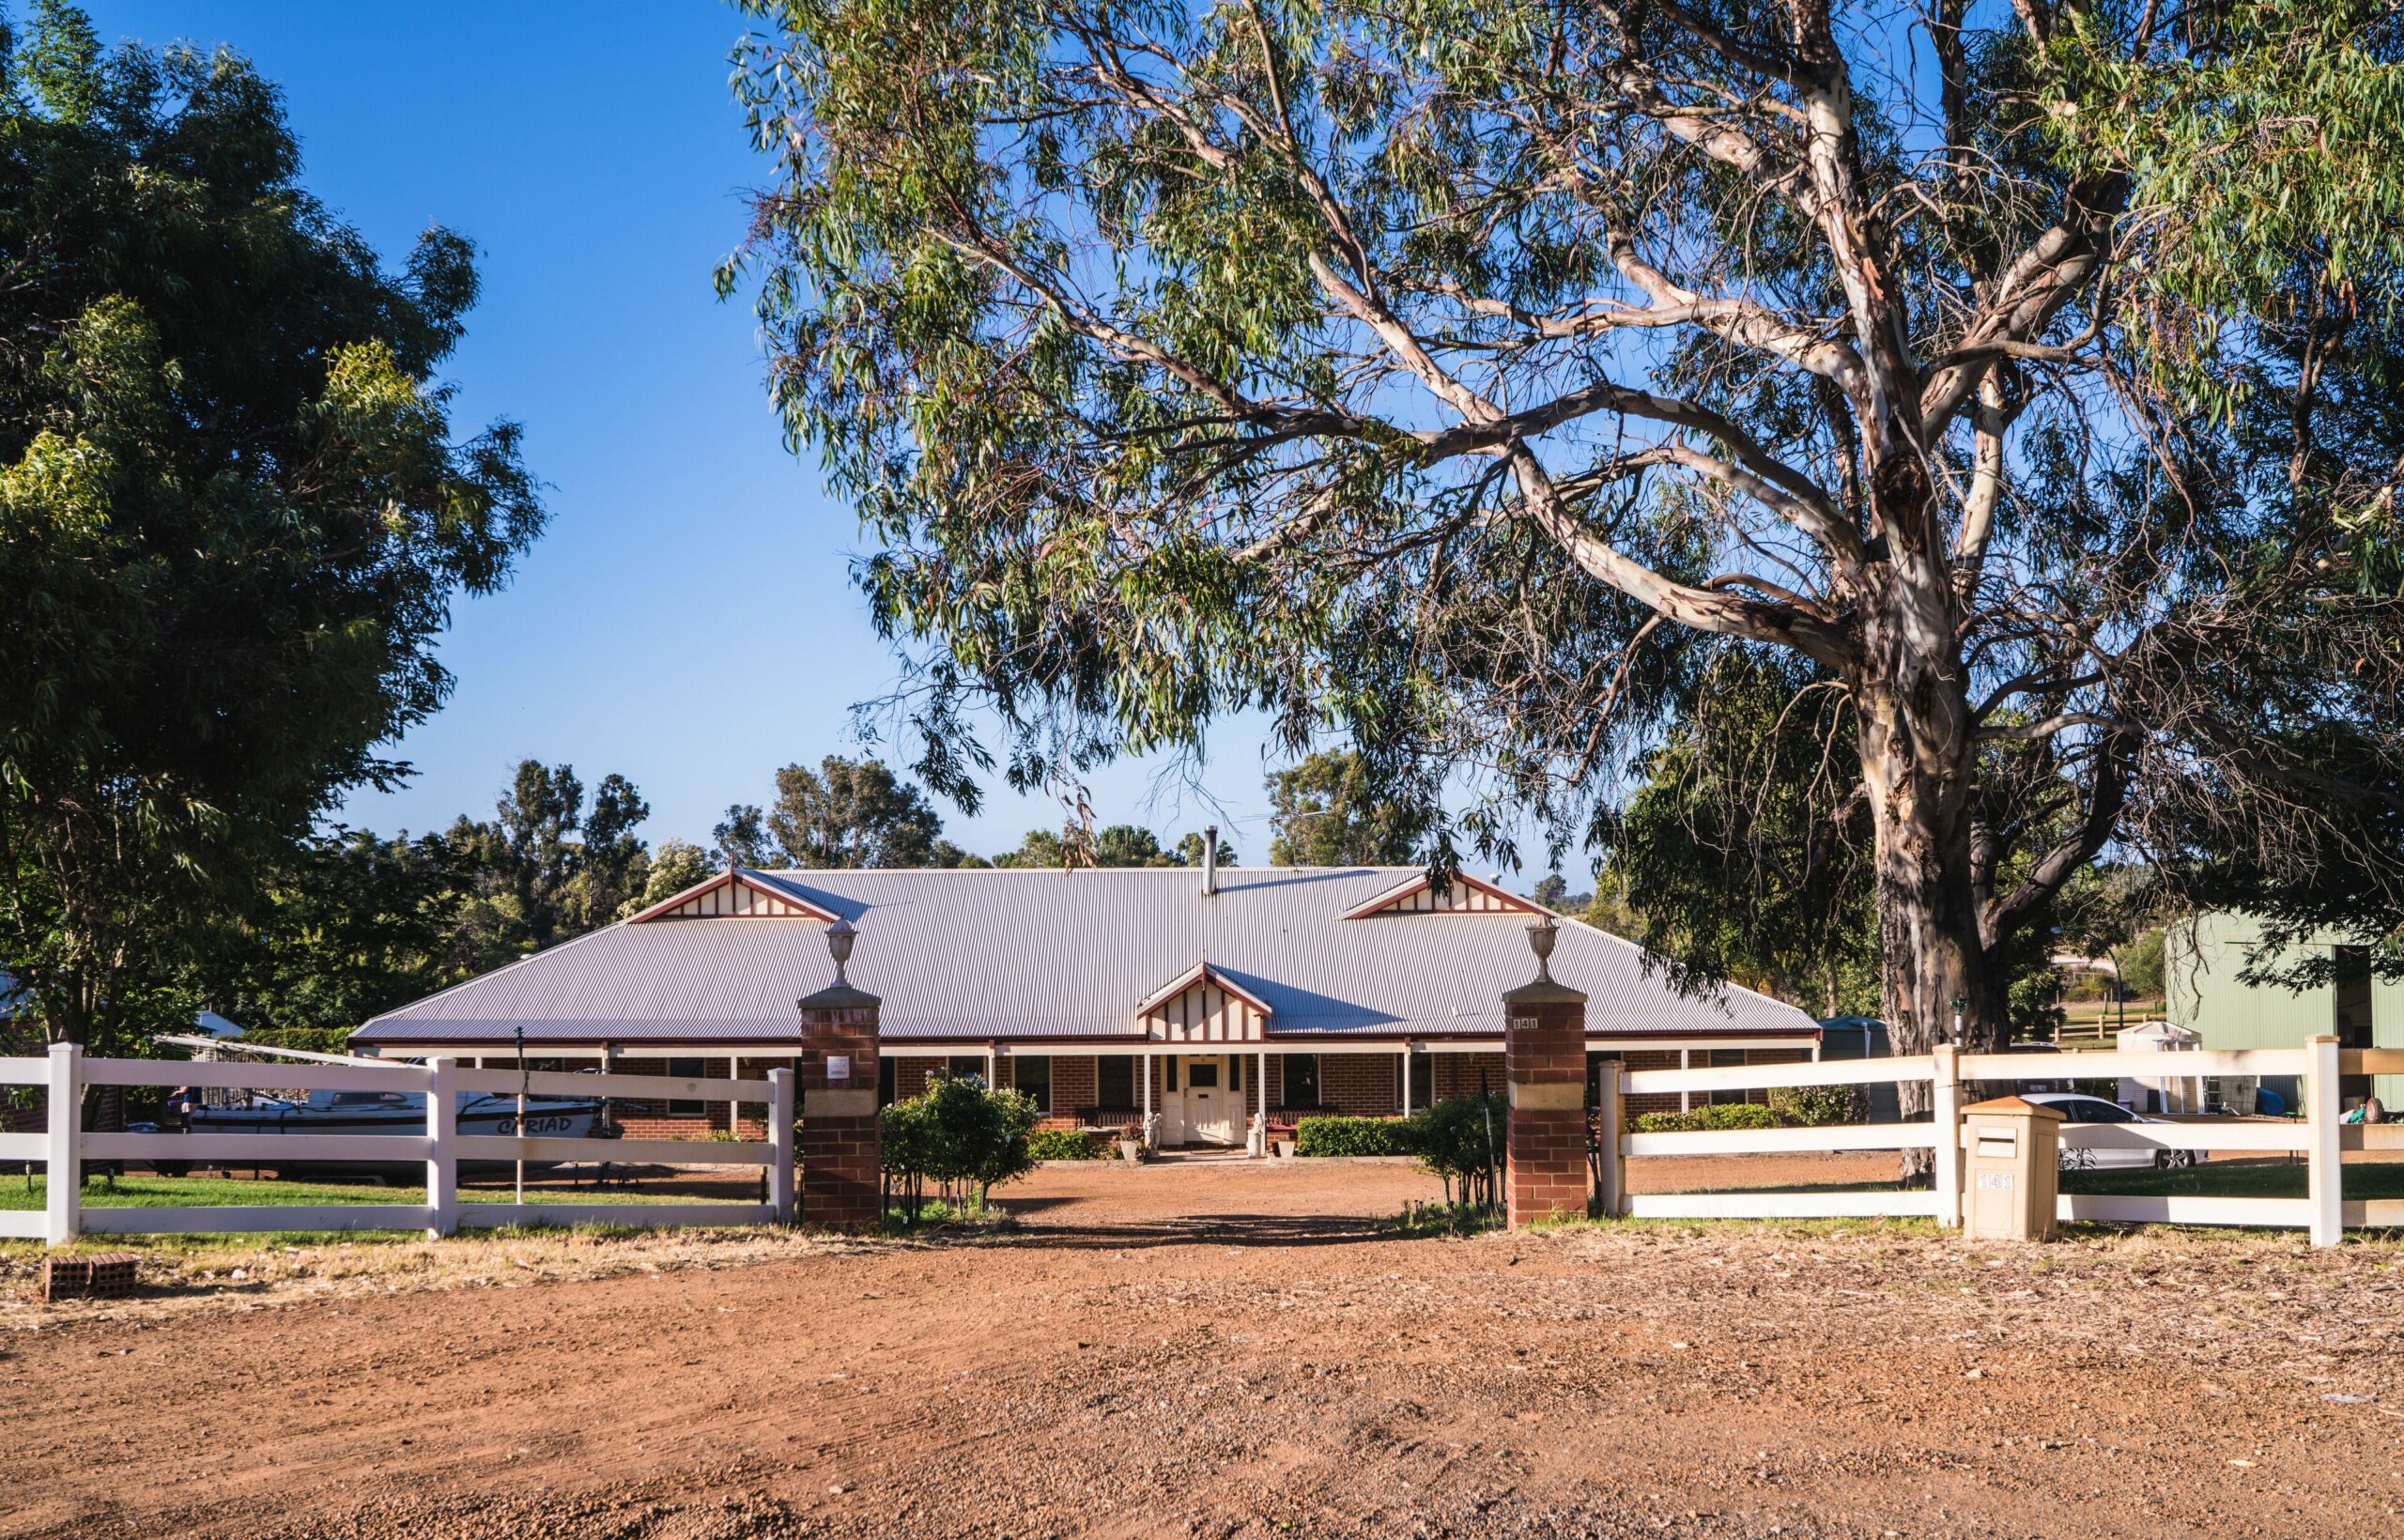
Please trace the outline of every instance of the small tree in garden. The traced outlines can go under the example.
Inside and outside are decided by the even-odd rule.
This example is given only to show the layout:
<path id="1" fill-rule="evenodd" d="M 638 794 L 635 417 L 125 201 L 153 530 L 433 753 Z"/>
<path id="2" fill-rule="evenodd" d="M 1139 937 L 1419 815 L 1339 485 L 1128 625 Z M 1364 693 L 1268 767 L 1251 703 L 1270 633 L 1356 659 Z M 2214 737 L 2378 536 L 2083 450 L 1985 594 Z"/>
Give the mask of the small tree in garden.
<path id="1" fill-rule="evenodd" d="M 1017 1090 L 987 1090 L 973 1079 L 956 1079 L 938 1070 L 924 1095 L 883 1109 L 882 1121 L 882 1161 L 887 1207 L 898 1194 L 908 1221 L 916 1223 L 925 1207 L 927 1182 L 935 1182 L 935 1199 L 956 1212 L 982 1208 L 992 1186 L 1020 1177 L 1034 1166 L 1029 1139 L 1039 1114 L 1031 1099 Z"/>
<path id="2" fill-rule="evenodd" d="M 1499 1093 L 1489 1092 L 1441 1101 L 1420 1111 L 1410 1118 L 1409 1144 L 1422 1166 L 1443 1180 L 1446 1204 L 1488 1209 L 1500 1207 L 1499 1175 L 1504 1163 L 1508 1111 L 1507 1099 Z"/>

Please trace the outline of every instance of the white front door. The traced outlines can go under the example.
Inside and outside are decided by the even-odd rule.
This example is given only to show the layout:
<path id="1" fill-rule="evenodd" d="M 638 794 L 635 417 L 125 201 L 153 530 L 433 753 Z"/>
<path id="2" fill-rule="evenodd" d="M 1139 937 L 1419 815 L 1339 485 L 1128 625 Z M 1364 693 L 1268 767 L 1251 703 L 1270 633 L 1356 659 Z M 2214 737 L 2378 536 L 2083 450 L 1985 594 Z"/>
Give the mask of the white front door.
<path id="1" fill-rule="evenodd" d="M 1183 1122 L 1186 1140 L 1197 1144 L 1230 1147 L 1241 1143 L 1239 1094 L 1229 1084 L 1229 1068 L 1225 1055 L 1190 1057 L 1183 1066 L 1184 1093 Z"/>

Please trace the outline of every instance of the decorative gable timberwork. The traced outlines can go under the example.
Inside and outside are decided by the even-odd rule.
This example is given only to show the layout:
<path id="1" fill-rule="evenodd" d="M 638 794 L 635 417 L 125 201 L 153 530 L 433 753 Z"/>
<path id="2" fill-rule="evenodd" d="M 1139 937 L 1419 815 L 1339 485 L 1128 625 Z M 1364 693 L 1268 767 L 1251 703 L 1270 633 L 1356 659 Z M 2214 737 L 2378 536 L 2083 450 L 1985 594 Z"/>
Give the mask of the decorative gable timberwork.
<path id="1" fill-rule="evenodd" d="M 831 923 L 838 916 L 740 870 L 730 870 L 630 917 L 627 923 L 695 918 L 741 917 L 801 918 Z"/>
<path id="2" fill-rule="evenodd" d="M 1381 915 L 1450 913 L 1492 914 L 1517 912 L 1539 916 L 1550 911 L 1491 884 L 1462 874 L 1445 888 L 1432 888 L 1424 874 L 1375 897 L 1343 916 L 1348 920 Z"/>
<path id="3" fill-rule="evenodd" d="M 1260 999 L 1225 979 L 1206 963 L 1198 965 L 1137 1005 L 1137 1013 L 1143 1033 L 1149 1040 L 1168 1042 L 1256 1042 L 1263 1040 L 1271 1009 Z"/>

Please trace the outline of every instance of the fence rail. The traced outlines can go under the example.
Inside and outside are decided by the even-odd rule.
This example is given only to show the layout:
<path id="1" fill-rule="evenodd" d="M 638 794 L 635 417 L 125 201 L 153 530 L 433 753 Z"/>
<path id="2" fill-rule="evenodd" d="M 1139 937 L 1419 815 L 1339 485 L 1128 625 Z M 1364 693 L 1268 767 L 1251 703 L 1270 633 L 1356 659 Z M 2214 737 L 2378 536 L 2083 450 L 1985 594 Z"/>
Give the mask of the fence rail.
<path id="1" fill-rule="evenodd" d="M 1614 1212 L 1655 1218 L 1780 1218 L 1927 1215 L 1950 1227 L 1962 1223 L 1963 1107 L 1969 1088 L 1996 1092 L 2020 1083 L 2126 1075 L 2141 1078 L 2294 1077 L 2304 1086 L 2303 1120 L 2292 1122 L 2065 1124 L 2059 1131 L 2063 1149 L 2301 1153 L 2305 1158 L 2307 1195 L 2301 1198 L 2060 1194 L 2056 1209 L 2060 1220 L 2272 1226 L 2305 1229 L 2316 1245 L 2335 1244 L 2346 1226 L 2404 1226 L 2404 1200 L 2345 1200 L 2341 1192 L 2341 1157 L 2348 1150 L 2404 1149 L 2404 1126 L 2343 1125 L 2338 1121 L 2341 1076 L 2404 1072 L 2404 1049 L 2341 1050 L 2334 1037 L 2319 1037 L 2299 1049 L 2083 1053 L 2074 1056 L 1966 1053 L 1946 1046 L 1923 1056 L 1630 1072 L 1607 1063 L 1601 1105 L 1616 1108 L 1623 1094 L 1740 1091 L 1806 1086 L 1923 1086 L 1934 1116 L 1926 1122 L 1656 1132 L 1620 1129 L 1596 1147 L 1596 1187 Z M 1628 1194 L 1623 1163 L 1629 1157 L 1924 1148 L 1932 1150 L 1933 1180 L 1930 1189 L 1865 1192 L 1773 1191 Z"/>
<path id="2" fill-rule="evenodd" d="M 57 1245 L 82 1234 L 109 1234 L 423 1228 L 429 1234 L 527 1223 L 716 1225 L 789 1222 L 794 1215 L 794 1084 L 791 1070 L 772 1070 L 763 1080 L 467 1070 L 444 1056 L 421 1065 L 279 1064 L 85 1059 L 76 1046 L 61 1044 L 44 1057 L 0 1057 L 0 1086 L 34 1086 L 47 1090 L 47 1129 L 0 1134 L 0 1161 L 43 1164 L 50 1177 L 44 1211 L 0 1211 L 0 1237 L 39 1239 Z M 82 1128 L 83 1089 L 87 1086 L 201 1087 L 243 1090 L 398 1092 L 424 1098 L 424 1132 L 365 1133 L 109 1132 Z M 427 1200 L 421 1204 L 287 1205 L 85 1208 L 80 1199 L 83 1163 L 123 1161 L 250 1165 L 424 1163 Z M 676 1141 L 461 1133 L 457 1101 L 463 1093 L 548 1097 L 723 1101 L 765 1105 L 765 1141 Z M 767 1201 L 757 1203 L 583 1203 L 462 1201 L 457 1188 L 460 1163 L 640 1163 L 667 1165 L 760 1166 L 766 1172 Z"/>

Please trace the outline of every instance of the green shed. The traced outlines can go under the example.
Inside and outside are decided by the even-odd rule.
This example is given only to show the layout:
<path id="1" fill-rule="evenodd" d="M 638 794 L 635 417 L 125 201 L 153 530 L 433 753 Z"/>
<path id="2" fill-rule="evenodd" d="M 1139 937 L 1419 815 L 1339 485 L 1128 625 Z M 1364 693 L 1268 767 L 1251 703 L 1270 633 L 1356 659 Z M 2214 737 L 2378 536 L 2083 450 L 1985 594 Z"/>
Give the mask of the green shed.
<path id="1" fill-rule="evenodd" d="M 2373 979 L 2368 948 L 2346 944 L 2335 936 L 2289 948 L 2270 961 L 2285 966 L 2317 950 L 2335 952 L 2335 980 L 2309 991 L 2253 985 L 2239 977 L 2261 945 L 2261 927 L 2244 916 L 2214 912 L 2173 923 L 2165 937 L 2165 1016 L 2200 1033 L 2204 1049 L 2293 1048 L 2314 1034 L 2335 1033 L 2346 1048 L 2404 1048 L 2404 979 Z M 2350 1077 L 2342 1091 L 2347 1105 L 2375 1094 L 2387 1108 L 2404 1113 L 2404 1076 Z M 2269 1079 L 2264 1083 L 2293 1102 L 2296 1088 L 2292 1082 Z"/>

